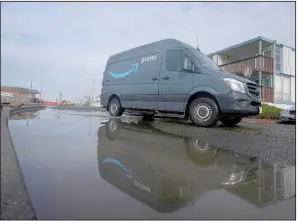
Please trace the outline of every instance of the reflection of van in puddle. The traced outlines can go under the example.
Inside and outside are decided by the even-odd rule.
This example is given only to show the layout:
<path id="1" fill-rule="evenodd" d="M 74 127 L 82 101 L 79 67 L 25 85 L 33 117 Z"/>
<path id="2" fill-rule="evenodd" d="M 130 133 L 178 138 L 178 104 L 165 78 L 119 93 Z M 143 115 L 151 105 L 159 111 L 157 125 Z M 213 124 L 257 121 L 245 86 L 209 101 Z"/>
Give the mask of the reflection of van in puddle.
<path id="1" fill-rule="evenodd" d="M 198 139 L 190 137 L 184 137 L 169 133 L 165 130 L 161 131 L 150 124 L 123 123 L 120 119 L 111 119 L 104 127 L 100 127 L 98 133 L 98 156 L 99 170 L 102 178 L 112 185 L 140 201 L 161 212 L 170 212 L 193 202 L 204 193 L 212 190 L 243 185 L 249 182 L 255 182 L 260 161 L 255 158 L 241 155 L 237 156 L 232 153 L 219 149 L 212 144 L 201 139 L 200 134 Z"/>

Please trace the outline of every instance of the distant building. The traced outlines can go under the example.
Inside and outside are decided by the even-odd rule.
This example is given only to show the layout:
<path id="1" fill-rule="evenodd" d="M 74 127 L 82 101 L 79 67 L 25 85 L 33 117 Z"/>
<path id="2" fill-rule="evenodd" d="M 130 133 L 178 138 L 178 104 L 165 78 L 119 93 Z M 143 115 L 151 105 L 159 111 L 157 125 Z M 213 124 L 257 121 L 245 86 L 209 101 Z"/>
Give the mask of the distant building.
<path id="1" fill-rule="evenodd" d="M 295 79 L 296 75 L 295 70 L 295 49 L 281 44 L 276 41 L 262 37 L 258 37 L 247 41 L 207 55 L 223 70 L 230 73 L 244 76 L 249 73 L 247 77 L 262 86 L 261 91 L 261 96 L 262 102 L 275 104 L 276 106 L 291 105 L 295 105 Z"/>
<path id="2" fill-rule="evenodd" d="M 96 107 L 100 107 L 101 106 L 100 101 L 100 95 L 93 97 L 91 106 Z"/>
<path id="3" fill-rule="evenodd" d="M 13 101 L 28 102 L 30 101 L 30 97 L 33 98 L 37 97 L 35 96 L 41 93 L 40 92 L 34 89 L 25 88 L 17 87 L 1 86 L 1 102 L 9 102 Z"/>

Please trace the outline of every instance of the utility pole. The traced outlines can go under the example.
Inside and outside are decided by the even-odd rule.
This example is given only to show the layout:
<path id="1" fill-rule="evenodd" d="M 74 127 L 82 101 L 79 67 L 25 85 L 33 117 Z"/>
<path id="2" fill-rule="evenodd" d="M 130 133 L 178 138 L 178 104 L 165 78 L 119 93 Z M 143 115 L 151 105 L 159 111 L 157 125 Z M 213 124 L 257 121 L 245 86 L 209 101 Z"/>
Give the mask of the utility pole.
<path id="1" fill-rule="evenodd" d="M 94 91 L 95 79 L 91 80 L 93 81 L 92 88 L 91 97 L 90 106 L 92 106 L 92 102 L 94 97 Z"/>
<path id="2" fill-rule="evenodd" d="M 30 88 L 30 101 L 31 103 L 32 95 L 32 83 L 31 81 Z"/>
<path id="3" fill-rule="evenodd" d="M 259 56 L 258 58 L 259 60 L 259 68 L 258 66 L 259 72 L 259 85 L 262 93 L 260 93 L 260 98 L 262 101 L 263 94 L 262 79 L 262 40 L 259 40 L 259 54 L 258 52 Z"/>
<path id="4" fill-rule="evenodd" d="M 40 101 L 41 99 L 42 89 L 41 87 L 40 94 Z"/>
<path id="5" fill-rule="evenodd" d="M 59 102 L 58 100 L 59 104 L 61 104 L 62 100 L 62 94 L 63 93 L 59 92 Z"/>

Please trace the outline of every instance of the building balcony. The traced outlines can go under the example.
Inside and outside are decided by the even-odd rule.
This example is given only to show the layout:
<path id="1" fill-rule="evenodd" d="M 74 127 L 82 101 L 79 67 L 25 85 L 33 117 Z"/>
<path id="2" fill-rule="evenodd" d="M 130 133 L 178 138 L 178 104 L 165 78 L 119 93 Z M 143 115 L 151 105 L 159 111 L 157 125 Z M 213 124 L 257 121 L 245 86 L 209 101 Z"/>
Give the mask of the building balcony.
<path id="1" fill-rule="evenodd" d="M 274 88 L 272 87 L 263 87 L 262 85 L 261 90 L 261 101 L 267 103 L 274 103 Z"/>
<path id="2" fill-rule="evenodd" d="M 244 74 L 244 70 L 247 68 L 251 68 L 252 70 L 252 72 L 258 72 L 259 70 L 259 56 L 255 56 L 250 58 L 237 61 L 222 65 L 219 66 L 223 71 L 234 74 Z M 266 73 L 273 74 L 274 72 L 274 65 L 273 58 L 269 57 L 261 56 L 262 67 L 261 71 Z"/>

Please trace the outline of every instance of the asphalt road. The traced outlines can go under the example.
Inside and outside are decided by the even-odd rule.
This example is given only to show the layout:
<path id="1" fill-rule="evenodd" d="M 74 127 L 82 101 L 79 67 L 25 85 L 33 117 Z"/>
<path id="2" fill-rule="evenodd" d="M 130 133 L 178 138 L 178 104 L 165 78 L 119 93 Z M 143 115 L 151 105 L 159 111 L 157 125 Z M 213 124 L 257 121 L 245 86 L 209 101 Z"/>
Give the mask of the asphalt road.
<path id="1" fill-rule="evenodd" d="M 243 123 L 232 129 L 219 126 L 212 128 L 199 128 L 181 120 L 167 119 L 159 119 L 152 122 L 144 122 L 138 117 L 127 116 L 117 119 L 110 119 L 106 112 L 77 112 L 69 110 L 54 110 L 49 108 L 38 112 L 19 115 L 9 121 L 9 127 L 14 146 L 37 218 L 42 219 L 155 219 L 163 218 L 180 219 L 295 219 L 295 125 L 262 125 Z"/>

